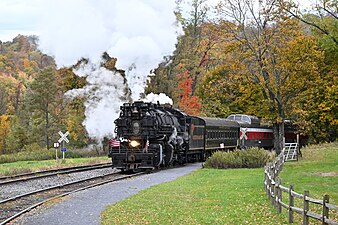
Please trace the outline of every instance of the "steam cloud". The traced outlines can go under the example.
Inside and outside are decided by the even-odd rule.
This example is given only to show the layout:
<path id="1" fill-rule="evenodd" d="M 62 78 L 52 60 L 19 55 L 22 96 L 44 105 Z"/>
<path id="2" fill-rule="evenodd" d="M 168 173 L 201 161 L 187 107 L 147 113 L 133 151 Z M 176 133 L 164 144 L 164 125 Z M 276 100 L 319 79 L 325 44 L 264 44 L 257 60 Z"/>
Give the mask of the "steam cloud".
<path id="1" fill-rule="evenodd" d="M 84 124 L 89 135 L 91 137 L 99 139 L 99 140 L 113 132 L 113 122 L 117 117 L 119 113 L 120 104 L 115 101 L 122 99 L 125 94 L 123 89 L 121 87 L 125 87 L 123 77 L 117 73 L 115 74 L 108 70 L 102 67 L 98 67 L 94 64 L 90 63 L 81 66 L 78 70 L 74 71 L 80 76 L 87 76 L 87 85 L 81 89 L 74 89 L 67 92 L 65 96 L 72 98 L 79 96 L 86 97 L 85 107 L 86 107 Z M 86 75 L 90 74 L 90 76 Z"/>
<path id="2" fill-rule="evenodd" d="M 141 99 L 146 102 L 150 102 L 155 103 L 159 102 L 161 104 L 167 104 L 167 103 L 171 105 L 173 105 L 173 100 L 169 97 L 163 93 L 157 94 L 152 93 L 148 94 L 144 99 Z"/>
<path id="3" fill-rule="evenodd" d="M 96 1 L 86 0 L 79 0 L 65 1 L 55 0 L 53 1 L 44 1 L 40 4 L 45 4 L 40 25 L 42 29 L 40 35 L 40 48 L 45 52 L 54 56 L 58 66 L 71 66 L 83 57 L 89 59 L 89 63 L 75 72 L 81 76 L 86 76 L 88 84 L 84 89 L 73 90 L 66 95 L 73 97 L 80 95 L 86 96 L 86 118 L 84 124 L 90 136 L 94 138 L 100 138 L 112 134 L 114 129 L 113 122 L 118 116 L 119 107 L 122 103 L 123 91 L 126 87 L 120 74 L 112 72 L 100 67 L 102 53 L 106 51 L 113 57 L 117 58 L 116 68 L 126 70 L 126 78 L 134 100 L 138 100 L 141 92 L 143 93 L 149 71 L 157 66 L 165 55 L 169 55 L 174 50 L 180 28 L 177 27 L 174 13 L 175 5 L 175 0 L 160 1 L 156 0 L 100 0 Z"/>

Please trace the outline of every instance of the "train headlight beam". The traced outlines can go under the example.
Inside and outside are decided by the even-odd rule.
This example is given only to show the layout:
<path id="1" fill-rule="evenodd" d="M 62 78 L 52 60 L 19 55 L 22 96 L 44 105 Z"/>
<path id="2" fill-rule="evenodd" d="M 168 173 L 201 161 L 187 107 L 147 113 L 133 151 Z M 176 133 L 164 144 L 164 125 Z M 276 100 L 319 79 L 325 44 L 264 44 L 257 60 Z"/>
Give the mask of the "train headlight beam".
<path id="1" fill-rule="evenodd" d="M 135 140 L 133 140 L 130 142 L 130 146 L 136 148 L 134 147 L 138 147 L 140 144 L 141 143 Z"/>

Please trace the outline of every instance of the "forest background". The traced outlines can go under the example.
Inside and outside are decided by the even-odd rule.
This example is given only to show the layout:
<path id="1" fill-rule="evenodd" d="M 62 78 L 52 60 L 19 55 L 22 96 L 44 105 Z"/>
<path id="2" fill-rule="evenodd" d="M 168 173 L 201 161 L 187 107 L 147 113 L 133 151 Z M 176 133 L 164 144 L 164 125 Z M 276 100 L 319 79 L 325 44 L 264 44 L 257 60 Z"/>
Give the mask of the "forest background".
<path id="1" fill-rule="evenodd" d="M 264 1 L 238 0 L 232 1 L 224 0 L 215 8 L 208 7 L 205 0 L 194 0 L 190 2 L 191 12 L 184 14 L 179 0 L 175 14 L 184 31 L 178 38 L 176 49 L 172 55 L 164 57 L 163 61 L 149 77 L 145 93 L 165 93 L 174 100 L 174 106 L 191 115 L 199 115 L 224 118 L 233 113 L 242 113 L 259 116 L 273 125 L 276 139 L 281 138 L 284 131 L 284 119 L 292 120 L 297 124 L 301 133 L 309 135 L 312 142 L 325 142 L 337 140 L 338 134 L 338 17 L 338 5 L 336 0 L 321 0 L 309 11 L 303 12 L 292 1 L 274 0 Z M 76 147 L 86 146 L 97 141 L 90 139 L 83 123 L 85 117 L 84 96 L 69 100 L 63 96 L 67 91 L 85 86 L 86 80 L 75 75 L 74 70 L 87 59 L 82 59 L 70 68 L 57 68 L 53 58 L 38 50 L 39 37 L 35 36 L 25 36 L 19 35 L 11 41 L 0 43 L 0 154 L 5 154 L 26 151 L 41 148 L 50 148 L 57 139 L 59 130 L 68 130 L 71 146 Z M 117 59 L 102 52 L 102 67 L 112 71 L 120 70 L 114 66 Z"/>

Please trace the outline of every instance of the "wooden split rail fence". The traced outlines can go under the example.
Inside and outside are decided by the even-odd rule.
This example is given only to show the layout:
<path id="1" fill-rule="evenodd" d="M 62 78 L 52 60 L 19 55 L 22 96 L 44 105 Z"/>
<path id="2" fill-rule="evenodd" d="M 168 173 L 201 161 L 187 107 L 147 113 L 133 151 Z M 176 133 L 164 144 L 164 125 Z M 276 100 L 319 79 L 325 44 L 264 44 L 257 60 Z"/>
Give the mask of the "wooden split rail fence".
<path id="1" fill-rule="evenodd" d="M 271 203 L 276 209 L 279 214 L 282 212 L 282 206 L 288 210 L 288 219 L 289 223 L 294 223 L 294 212 L 303 215 L 303 224 L 305 225 L 309 224 L 309 218 L 313 218 L 322 222 L 322 224 L 338 225 L 338 222 L 335 221 L 329 218 L 329 212 L 338 213 L 338 206 L 329 203 L 329 195 L 324 195 L 322 200 L 320 200 L 309 197 L 309 191 L 304 191 L 304 194 L 300 194 L 294 191 L 294 185 L 292 185 L 288 188 L 282 185 L 282 180 L 278 177 L 283 167 L 285 158 L 284 152 L 282 152 L 273 162 L 268 164 L 265 166 L 264 185 L 265 191 Z M 320 214 L 313 212 L 309 210 L 309 203 L 321 205 L 322 209 L 322 213 Z M 295 206 L 295 198 L 303 199 L 303 206 L 302 208 Z M 288 203 L 283 202 L 283 192 L 289 194 Z"/>

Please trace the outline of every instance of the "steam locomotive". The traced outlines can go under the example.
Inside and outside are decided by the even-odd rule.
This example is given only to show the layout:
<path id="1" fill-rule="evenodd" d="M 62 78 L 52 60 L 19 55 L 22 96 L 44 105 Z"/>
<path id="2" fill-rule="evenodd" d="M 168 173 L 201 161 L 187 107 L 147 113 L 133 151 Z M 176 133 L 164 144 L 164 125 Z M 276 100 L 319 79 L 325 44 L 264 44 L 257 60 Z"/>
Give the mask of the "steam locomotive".
<path id="1" fill-rule="evenodd" d="M 203 161 L 214 151 L 221 149 L 235 149 L 239 144 L 240 127 L 238 122 L 225 119 L 190 116 L 177 109 L 156 104 L 139 101 L 133 103 L 125 103 L 121 106 L 121 110 L 119 118 L 115 120 L 117 138 L 111 146 L 109 155 L 112 159 L 113 167 L 123 170 L 133 170 L 141 168 L 153 169 L 160 167 L 165 167 L 176 164 L 183 164 L 194 160 Z"/>

